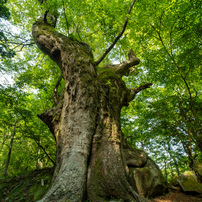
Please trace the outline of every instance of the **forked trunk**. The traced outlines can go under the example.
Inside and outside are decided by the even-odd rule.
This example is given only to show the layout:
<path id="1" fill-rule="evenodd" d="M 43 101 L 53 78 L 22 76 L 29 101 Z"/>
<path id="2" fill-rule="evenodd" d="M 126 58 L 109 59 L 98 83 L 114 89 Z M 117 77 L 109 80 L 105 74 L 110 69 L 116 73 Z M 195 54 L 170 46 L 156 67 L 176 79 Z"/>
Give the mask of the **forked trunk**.
<path id="1" fill-rule="evenodd" d="M 33 37 L 37 45 L 44 53 L 49 55 L 51 59 L 57 63 L 61 70 L 65 84 L 65 89 L 63 98 L 58 102 L 57 106 L 38 116 L 49 126 L 50 130 L 54 135 L 57 143 L 56 166 L 51 189 L 41 201 L 83 201 L 86 195 L 93 201 L 104 201 L 108 200 L 112 197 L 125 200 L 134 201 L 147 201 L 138 195 L 131 186 L 128 181 L 128 165 L 140 167 L 146 164 L 147 156 L 143 153 L 135 151 L 127 145 L 122 135 L 120 121 L 120 114 L 121 108 L 129 103 L 140 90 L 147 88 L 151 84 L 145 85 L 133 90 L 128 90 L 121 78 L 130 66 L 137 64 L 140 61 L 132 54 L 126 62 L 117 66 L 108 66 L 97 71 L 95 65 L 89 46 L 83 43 L 55 32 L 51 26 L 45 25 L 43 21 L 38 21 L 33 26 Z M 136 156 L 140 157 L 138 162 Z"/>

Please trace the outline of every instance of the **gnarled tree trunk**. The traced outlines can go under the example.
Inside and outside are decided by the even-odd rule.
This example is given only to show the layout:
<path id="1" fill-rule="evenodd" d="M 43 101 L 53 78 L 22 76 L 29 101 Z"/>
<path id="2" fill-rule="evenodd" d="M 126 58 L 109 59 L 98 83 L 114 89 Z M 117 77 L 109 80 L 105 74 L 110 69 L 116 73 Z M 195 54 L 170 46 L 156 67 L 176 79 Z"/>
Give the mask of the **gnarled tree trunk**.
<path id="1" fill-rule="evenodd" d="M 128 89 L 122 79 L 122 76 L 128 72 L 130 68 L 139 63 L 139 58 L 138 60 L 131 49 L 128 60 L 118 65 L 99 68 L 95 64 L 89 45 L 58 33 L 44 20 L 40 18 L 33 26 L 33 37 L 38 47 L 54 61 L 60 67 L 65 84 L 64 96 L 55 107 L 44 113 L 38 115 L 40 119 L 46 123 L 55 137 L 57 145 L 56 164 L 52 186 L 42 201 L 83 201 L 86 196 L 92 201 L 106 201 L 112 197 L 130 201 L 147 201 L 137 194 L 128 181 L 129 166 L 141 167 L 145 165 L 147 160 L 146 154 L 130 147 L 125 140 L 121 131 L 120 118 L 121 108 L 129 103 L 139 91 L 149 87 L 152 84 L 146 84 L 134 89 Z"/>

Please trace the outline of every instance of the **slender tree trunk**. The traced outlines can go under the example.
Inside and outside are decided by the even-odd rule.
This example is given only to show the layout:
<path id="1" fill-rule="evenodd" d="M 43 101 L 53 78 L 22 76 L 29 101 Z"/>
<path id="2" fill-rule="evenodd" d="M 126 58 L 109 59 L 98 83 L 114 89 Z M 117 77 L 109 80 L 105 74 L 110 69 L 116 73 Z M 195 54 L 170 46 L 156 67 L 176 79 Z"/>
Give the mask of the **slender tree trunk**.
<path id="1" fill-rule="evenodd" d="M 40 158 L 40 152 L 41 154 L 40 148 L 38 148 L 37 155 L 36 169 L 43 169 L 43 163 Z M 39 144 L 41 144 L 41 142 L 39 139 Z"/>
<path id="2" fill-rule="evenodd" d="M 34 139 L 35 142 L 39 148 L 38 147 L 38 151 L 42 151 L 41 150 L 45 153 L 48 158 L 53 164 L 54 166 L 55 164 L 55 163 L 51 156 L 49 155 L 45 149 L 41 144 L 40 141 L 35 138 Z"/>
<path id="3" fill-rule="evenodd" d="M 171 159 L 173 160 L 176 170 L 178 177 L 180 174 L 180 170 L 179 172 L 178 164 L 175 157 L 173 156 L 170 145 L 169 141 L 171 140 L 168 140 L 167 142 L 168 148 L 168 152 L 169 154 Z M 169 137 L 168 136 L 168 138 L 169 138 Z"/>
<path id="4" fill-rule="evenodd" d="M 12 132 L 11 139 L 9 149 L 8 155 L 7 158 L 6 165 L 4 171 L 4 175 L 3 175 L 5 179 L 7 175 L 7 171 L 9 166 L 11 154 L 12 150 L 13 142 L 15 134 L 16 125 L 17 119 L 16 114 L 15 116 L 15 120 L 13 130 L 13 134 Z"/>
<path id="5" fill-rule="evenodd" d="M 175 178 L 174 177 L 174 174 L 172 166 L 170 164 L 170 168 L 172 177 L 171 179 Z"/>
<path id="6" fill-rule="evenodd" d="M 180 174 L 179 168 L 177 163 L 175 161 L 175 166 L 178 177 Z"/>
<path id="7" fill-rule="evenodd" d="M 4 130 L 3 134 L 3 138 L 1 146 L 1 150 L 0 148 L 1 152 L 3 148 L 6 140 L 6 132 Z"/>
<path id="8" fill-rule="evenodd" d="M 192 154 L 192 141 L 190 137 L 189 140 L 181 140 L 184 150 L 188 157 L 189 167 L 190 170 L 193 170 L 194 160 Z"/>
<path id="9" fill-rule="evenodd" d="M 190 170 L 193 170 L 194 164 L 194 160 L 192 154 L 192 144 L 191 137 L 188 142 L 188 152 L 189 166 Z"/>
<path id="10" fill-rule="evenodd" d="M 166 181 L 167 181 L 168 176 L 167 178 L 168 175 L 167 172 L 167 163 L 164 157 L 164 169 Z"/>

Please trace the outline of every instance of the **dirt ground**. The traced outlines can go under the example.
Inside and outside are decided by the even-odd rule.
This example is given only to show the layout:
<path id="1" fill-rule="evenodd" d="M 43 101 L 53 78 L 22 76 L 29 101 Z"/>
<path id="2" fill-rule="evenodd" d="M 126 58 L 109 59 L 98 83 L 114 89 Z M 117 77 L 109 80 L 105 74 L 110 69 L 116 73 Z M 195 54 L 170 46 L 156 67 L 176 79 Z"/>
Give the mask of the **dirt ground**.
<path id="1" fill-rule="evenodd" d="M 183 193 L 180 191 L 171 191 L 167 194 L 150 200 L 150 202 L 202 202 L 202 195 L 198 196 L 190 195 Z"/>

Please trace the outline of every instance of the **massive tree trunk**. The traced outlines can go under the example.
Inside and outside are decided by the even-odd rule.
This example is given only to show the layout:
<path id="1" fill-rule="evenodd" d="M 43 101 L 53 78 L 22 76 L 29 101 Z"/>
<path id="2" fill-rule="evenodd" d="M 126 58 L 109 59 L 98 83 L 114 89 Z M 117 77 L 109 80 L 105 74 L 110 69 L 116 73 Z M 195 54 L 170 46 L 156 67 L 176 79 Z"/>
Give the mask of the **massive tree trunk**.
<path id="1" fill-rule="evenodd" d="M 132 50 L 130 51 L 129 58 L 124 62 L 118 65 L 114 65 L 98 68 L 95 63 L 89 46 L 72 38 L 63 35 L 55 31 L 53 27 L 45 23 L 43 19 L 39 19 L 33 26 L 33 37 L 38 47 L 54 61 L 55 61 L 61 70 L 62 75 L 65 82 L 65 87 L 63 99 L 59 100 L 56 106 L 43 114 L 38 114 L 39 118 L 47 124 L 50 130 L 54 134 L 57 145 L 56 165 L 51 189 L 41 201 L 83 201 L 85 197 L 89 197 L 91 201 L 108 201 L 111 197 L 131 201 L 147 201 L 137 194 L 128 181 L 129 170 L 128 166 L 141 167 L 146 164 L 147 158 L 145 153 L 134 149 L 129 146 L 125 140 L 121 131 L 120 118 L 121 107 L 128 105 L 138 92 L 150 86 L 152 84 L 146 84 L 134 89 L 128 89 L 122 79 L 122 76 L 128 72 L 130 68 L 139 63 L 139 59 L 134 54 Z"/>

